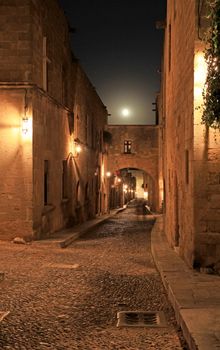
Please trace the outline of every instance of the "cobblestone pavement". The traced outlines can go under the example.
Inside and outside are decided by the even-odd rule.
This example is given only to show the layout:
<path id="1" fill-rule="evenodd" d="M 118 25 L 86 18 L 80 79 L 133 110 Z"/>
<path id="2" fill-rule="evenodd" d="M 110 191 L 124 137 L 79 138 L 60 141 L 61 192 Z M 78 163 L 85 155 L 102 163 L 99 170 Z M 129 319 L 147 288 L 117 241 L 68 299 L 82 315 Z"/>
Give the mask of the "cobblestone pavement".
<path id="1" fill-rule="evenodd" d="M 182 335 L 176 324 L 173 311 L 168 301 L 161 281 L 152 259 L 150 251 L 150 233 L 153 223 L 151 218 L 136 214 L 135 208 L 131 207 L 106 222 L 82 238 L 76 241 L 68 249 L 61 249 L 49 244 L 44 244 L 35 242 L 29 245 L 16 245 L 12 243 L 0 242 L 0 269 L 6 272 L 5 280 L 0 285 L 1 289 L 0 310 L 10 310 L 10 314 L 0 325 L 0 349 L 27 350 L 41 350 L 50 349 L 55 350 L 74 349 L 87 350 L 136 350 L 155 349 L 172 350 L 187 349 L 183 340 Z M 116 328 L 117 312 L 124 310 L 164 310 L 168 325 L 166 328 Z"/>

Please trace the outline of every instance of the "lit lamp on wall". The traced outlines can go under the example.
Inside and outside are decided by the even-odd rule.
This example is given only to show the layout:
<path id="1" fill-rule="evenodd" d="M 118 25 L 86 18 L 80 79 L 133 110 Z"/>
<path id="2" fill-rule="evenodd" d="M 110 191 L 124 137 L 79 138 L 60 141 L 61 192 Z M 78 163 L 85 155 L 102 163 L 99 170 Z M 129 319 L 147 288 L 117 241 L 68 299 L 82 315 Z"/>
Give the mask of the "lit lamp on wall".
<path id="1" fill-rule="evenodd" d="M 79 144 L 77 145 L 76 146 L 76 150 L 77 156 L 80 152 L 81 154 L 82 148 Z"/>
<path id="2" fill-rule="evenodd" d="M 74 157 L 77 157 L 82 151 L 82 147 L 76 139 L 74 142 L 75 148 L 74 146 L 75 152 L 73 153 L 75 153 Z"/>
<path id="3" fill-rule="evenodd" d="M 32 107 L 27 91 L 25 91 L 24 100 L 24 112 L 22 116 L 21 123 L 21 130 L 22 138 L 27 141 L 32 139 Z"/>
<path id="4" fill-rule="evenodd" d="M 28 126 L 29 122 L 29 121 L 27 117 L 26 116 L 22 118 L 22 134 L 25 135 L 28 133 L 29 125 Z"/>
<path id="5" fill-rule="evenodd" d="M 29 117 L 25 115 L 22 119 L 21 126 L 22 137 L 25 139 L 31 139 L 32 133 L 32 118 Z"/>
<path id="6" fill-rule="evenodd" d="M 106 172 L 106 175 L 108 178 L 111 177 L 111 172 L 107 171 L 109 172 Z"/>

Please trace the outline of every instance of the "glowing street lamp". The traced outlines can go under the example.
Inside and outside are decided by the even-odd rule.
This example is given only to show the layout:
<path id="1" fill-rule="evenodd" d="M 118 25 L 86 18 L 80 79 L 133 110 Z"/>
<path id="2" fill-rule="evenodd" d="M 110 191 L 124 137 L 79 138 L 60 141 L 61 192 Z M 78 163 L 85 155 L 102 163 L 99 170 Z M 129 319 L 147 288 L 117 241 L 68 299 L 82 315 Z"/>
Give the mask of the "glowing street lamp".
<path id="1" fill-rule="evenodd" d="M 76 152 L 77 154 L 81 153 L 82 149 L 83 148 L 79 145 L 76 145 Z"/>
<path id="2" fill-rule="evenodd" d="M 79 143 L 75 141 L 74 144 L 74 151 L 73 158 L 74 158 L 78 157 L 81 152 L 82 152 L 82 147 Z"/>
<path id="3" fill-rule="evenodd" d="M 31 139 L 32 135 L 32 118 L 26 116 L 26 115 L 22 118 L 21 125 L 21 129 L 22 137 L 25 139 Z"/>

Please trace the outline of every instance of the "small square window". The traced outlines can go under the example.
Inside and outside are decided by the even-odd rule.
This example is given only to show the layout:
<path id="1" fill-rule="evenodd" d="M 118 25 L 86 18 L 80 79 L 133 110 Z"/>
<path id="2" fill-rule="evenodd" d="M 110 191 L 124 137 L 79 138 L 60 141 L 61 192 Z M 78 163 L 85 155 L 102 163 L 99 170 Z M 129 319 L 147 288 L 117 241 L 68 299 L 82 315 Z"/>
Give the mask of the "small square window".
<path id="1" fill-rule="evenodd" d="M 124 143 L 124 153 L 129 154 L 131 153 L 132 142 L 128 140 L 125 140 Z"/>

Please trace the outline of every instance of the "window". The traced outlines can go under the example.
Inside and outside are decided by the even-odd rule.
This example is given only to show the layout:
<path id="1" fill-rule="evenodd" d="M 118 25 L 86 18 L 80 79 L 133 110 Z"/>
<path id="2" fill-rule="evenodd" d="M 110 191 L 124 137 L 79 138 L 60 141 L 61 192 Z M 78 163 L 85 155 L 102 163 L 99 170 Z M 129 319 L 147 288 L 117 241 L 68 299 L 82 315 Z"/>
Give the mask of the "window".
<path id="1" fill-rule="evenodd" d="M 176 5 L 177 7 L 176 0 L 174 0 L 174 21 L 176 18 L 177 10 Z"/>
<path id="2" fill-rule="evenodd" d="M 89 185 L 87 181 L 85 188 L 85 201 L 88 201 L 89 199 Z"/>
<path id="3" fill-rule="evenodd" d="M 187 150 L 185 150 L 185 178 L 186 184 L 189 184 L 189 151 Z"/>
<path id="4" fill-rule="evenodd" d="M 77 206 L 79 203 L 79 190 L 80 184 L 78 180 L 76 187 L 76 200 Z"/>
<path id="5" fill-rule="evenodd" d="M 169 37 L 169 41 L 168 45 L 169 43 L 168 48 L 169 51 L 168 56 L 168 60 L 169 72 L 171 69 L 171 24 L 169 24 L 169 34 L 168 32 Z"/>
<path id="6" fill-rule="evenodd" d="M 95 127 L 94 123 L 91 123 L 91 147 L 94 149 L 96 146 L 96 140 L 95 131 Z"/>
<path id="7" fill-rule="evenodd" d="M 103 146 L 103 132 L 101 131 L 100 130 L 99 139 L 100 152 L 102 152 Z"/>
<path id="8" fill-rule="evenodd" d="M 50 62 L 49 58 L 47 56 L 47 36 L 43 37 L 43 89 L 46 91 L 48 91 L 48 71 L 49 67 L 48 66 Z"/>
<path id="9" fill-rule="evenodd" d="M 125 140 L 124 143 L 124 153 L 129 154 L 131 153 L 131 150 L 132 142 L 128 140 Z"/>
<path id="10" fill-rule="evenodd" d="M 63 160 L 62 165 L 62 197 L 63 199 L 68 198 L 68 175 L 67 160 Z"/>
<path id="11" fill-rule="evenodd" d="M 68 106 L 68 78 L 66 64 L 63 64 L 62 67 L 62 101 L 65 106 Z"/>
<path id="12" fill-rule="evenodd" d="M 89 131 L 89 123 L 90 119 L 88 113 L 85 118 L 85 141 L 87 145 L 90 145 L 89 140 L 89 135 L 90 137 L 89 133 L 90 129 Z"/>
<path id="13" fill-rule="evenodd" d="M 49 162 L 48 160 L 44 160 L 44 205 L 48 205 L 49 188 Z"/>

